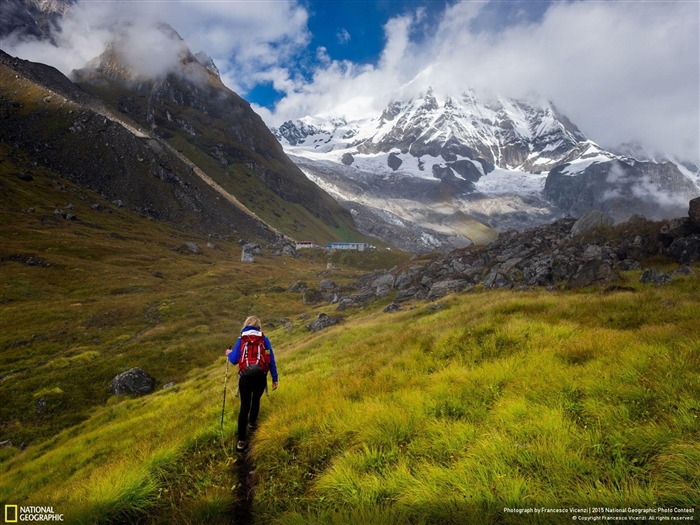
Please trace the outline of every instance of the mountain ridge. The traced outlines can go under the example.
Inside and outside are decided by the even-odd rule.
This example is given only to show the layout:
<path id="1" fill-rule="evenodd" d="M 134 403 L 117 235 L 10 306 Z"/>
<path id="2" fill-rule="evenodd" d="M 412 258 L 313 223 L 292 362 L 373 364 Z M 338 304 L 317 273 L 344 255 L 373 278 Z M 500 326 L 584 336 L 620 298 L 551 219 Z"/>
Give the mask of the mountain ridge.
<path id="1" fill-rule="evenodd" d="M 606 150 L 585 136 L 551 101 L 533 96 L 526 100 L 508 99 L 504 97 L 479 97 L 471 90 L 458 97 L 438 96 L 429 91 L 405 101 L 392 101 L 381 112 L 356 120 L 327 115 L 288 121 L 272 130 L 285 149 L 314 181 L 331 193 L 350 210 L 355 203 L 375 217 L 388 209 L 419 230 L 444 234 L 458 242 L 447 242 L 447 249 L 476 241 L 467 234 L 447 225 L 449 215 L 460 212 L 494 230 L 523 229 L 571 214 L 578 216 L 592 209 L 600 209 L 623 221 L 635 213 L 644 213 L 654 220 L 681 215 L 688 200 L 700 194 L 692 172 L 693 166 L 647 160 L 642 161 Z M 439 221 L 425 221 L 413 212 L 420 207 L 426 215 L 431 207 L 444 209 Z M 416 242 L 411 247 L 416 251 L 431 251 L 435 244 Z M 391 231 L 390 221 L 383 221 L 381 229 Z M 367 212 L 363 218 L 355 215 L 357 221 L 367 223 Z M 376 192 L 366 191 L 373 186 Z"/>

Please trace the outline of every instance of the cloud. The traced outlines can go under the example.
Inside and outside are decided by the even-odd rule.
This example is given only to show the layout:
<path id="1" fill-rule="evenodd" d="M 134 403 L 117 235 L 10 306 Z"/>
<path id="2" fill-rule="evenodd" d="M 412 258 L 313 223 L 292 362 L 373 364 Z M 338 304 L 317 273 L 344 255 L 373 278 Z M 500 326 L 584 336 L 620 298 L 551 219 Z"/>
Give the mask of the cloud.
<path id="1" fill-rule="evenodd" d="M 229 87 L 244 92 L 277 71 L 294 56 L 304 50 L 310 38 L 307 27 L 308 13 L 296 0 L 275 0 L 273 9 L 268 2 L 183 2 L 175 0 L 165 0 L 156 2 L 78 1 L 61 20 L 61 30 L 53 35 L 57 47 L 45 41 L 4 38 L 0 44 L 8 53 L 27 59 L 50 64 L 67 74 L 73 69 L 80 68 L 103 51 L 107 43 L 123 35 L 129 44 L 128 51 L 135 64 L 143 64 L 160 71 L 176 60 L 179 52 L 163 41 L 163 34 L 153 29 L 156 24 L 167 23 L 179 33 L 193 52 L 202 50 L 212 57 Z"/>
<path id="2" fill-rule="evenodd" d="M 336 34 L 337 39 L 338 43 L 342 45 L 346 45 L 351 40 L 351 36 L 347 29 L 343 28 L 339 28 Z"/>
<path id="3" fill-rule="evenodd" d="M 431 86 L 444 94 L 458 94 L 469 88 L 516 97 L 537 93 L 551 100 L 591 139 L 610 148 L 627 141 L 638 141 L 651 149 L 695 160 L 700 159 L 700 50 L 700 4 L 693 2 L 555 2 L 536 20 L 522 16 L 512 17 L 510 25 L 496 29 L 480 27 L 480 15 L 489 4 L 464 1 L 447 7 L 438 22 L 427 18 L 418 10 L 390 20 L 385 26 L 385 47 L 376 65 L 364 65 L 331 60 L 319 64 L 308 82 L 291 90 L 266 117 L 272 125 L 290 118 L 335 112 L 342 108 L 352 117 L 364 112 L 381 110 L 389 99 L 414 94 Z"/>

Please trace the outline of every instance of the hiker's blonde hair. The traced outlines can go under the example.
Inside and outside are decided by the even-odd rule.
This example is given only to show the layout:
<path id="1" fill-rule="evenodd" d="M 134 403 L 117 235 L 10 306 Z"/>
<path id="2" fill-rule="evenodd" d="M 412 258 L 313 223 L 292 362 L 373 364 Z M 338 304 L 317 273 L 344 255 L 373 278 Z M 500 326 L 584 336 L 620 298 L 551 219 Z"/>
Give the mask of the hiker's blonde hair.
<path id="1" fill-rule="evenodd" d="M 259 318 L 255 316 L 250 316 L 248 317 L 247 317 L 244 323 L 243 328 L 247 326 L 251 326 L 256 328 L 261 329 L 261 322 Z"/>

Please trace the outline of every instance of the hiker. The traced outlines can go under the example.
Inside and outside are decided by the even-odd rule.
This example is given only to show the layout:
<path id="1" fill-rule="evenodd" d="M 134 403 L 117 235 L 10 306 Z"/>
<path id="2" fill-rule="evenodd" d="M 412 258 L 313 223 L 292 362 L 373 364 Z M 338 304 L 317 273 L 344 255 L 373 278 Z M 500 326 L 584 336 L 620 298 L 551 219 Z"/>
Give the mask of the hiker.
<path id="1" fill-rule="evenodd" d="M 226 353 L 230 362 L 239 366 L 239 390 L 241 405 L 238 420 L 238 442 L 236 448 L 239 452 L 245 449 L 247 437 L 255 429 L 260 407 L 260 399 L 267 388 L 267 372 L 269 371 L 272 377 L 272 389 L 276 390 L 278 386 L 278 376 L 272 347 L 268 338 L 263 334 L 259 318 L 251 316 L 246 319 L 239 338 L 232 349 L 228 349 Z"/>

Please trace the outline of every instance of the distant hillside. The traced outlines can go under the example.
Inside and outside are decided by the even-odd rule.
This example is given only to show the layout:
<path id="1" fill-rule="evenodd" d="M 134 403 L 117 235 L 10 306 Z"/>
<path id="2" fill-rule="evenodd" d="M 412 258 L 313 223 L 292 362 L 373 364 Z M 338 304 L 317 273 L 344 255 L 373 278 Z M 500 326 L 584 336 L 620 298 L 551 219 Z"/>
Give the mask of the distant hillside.
<path id="1" fill-rule="evenodd" d="M 236 238 L 247 237 L 272 240 L 276 235 L 275 231 L 210 180 L 190 162 L 157 137 L 151 135 L 129 120 L 116 115 L 98 100 L 82 91 L 54 68 L 14 58 L 0 51 L 0 109 L 4 125 L 0 129 L 0 143 L 6 147 L 5 162 L 23 157 L 32 165 L 49 169 L 58 175 L 99 193 L 107 199 L 151 218 L 170 222 L 190 231 Z"/>
<path id="2" fill-rule="evenodd" d="M 201 168 L 219 184 L 267 222 L 290 236 L 298 239 L 307 238 L 323 242 L 340 239 L 351 240 L 360 238 L 350 214 L 337 204 L 335 200 L 313 183 L 292 163 L 260 117 L 252 111 L 249 104 L 224 85 L 207 56 L 195 57 L 177 33 L 166 24 L 158 28 L 178 52 L 179 62 L 165 73 L 137 71 L 130 65 L 122 50 L 124 42 L 116 41 L 101 55 L 84 68 L 73 72 L 73 78 L 77 84 L 118 111 L 166 140 Z"/>

